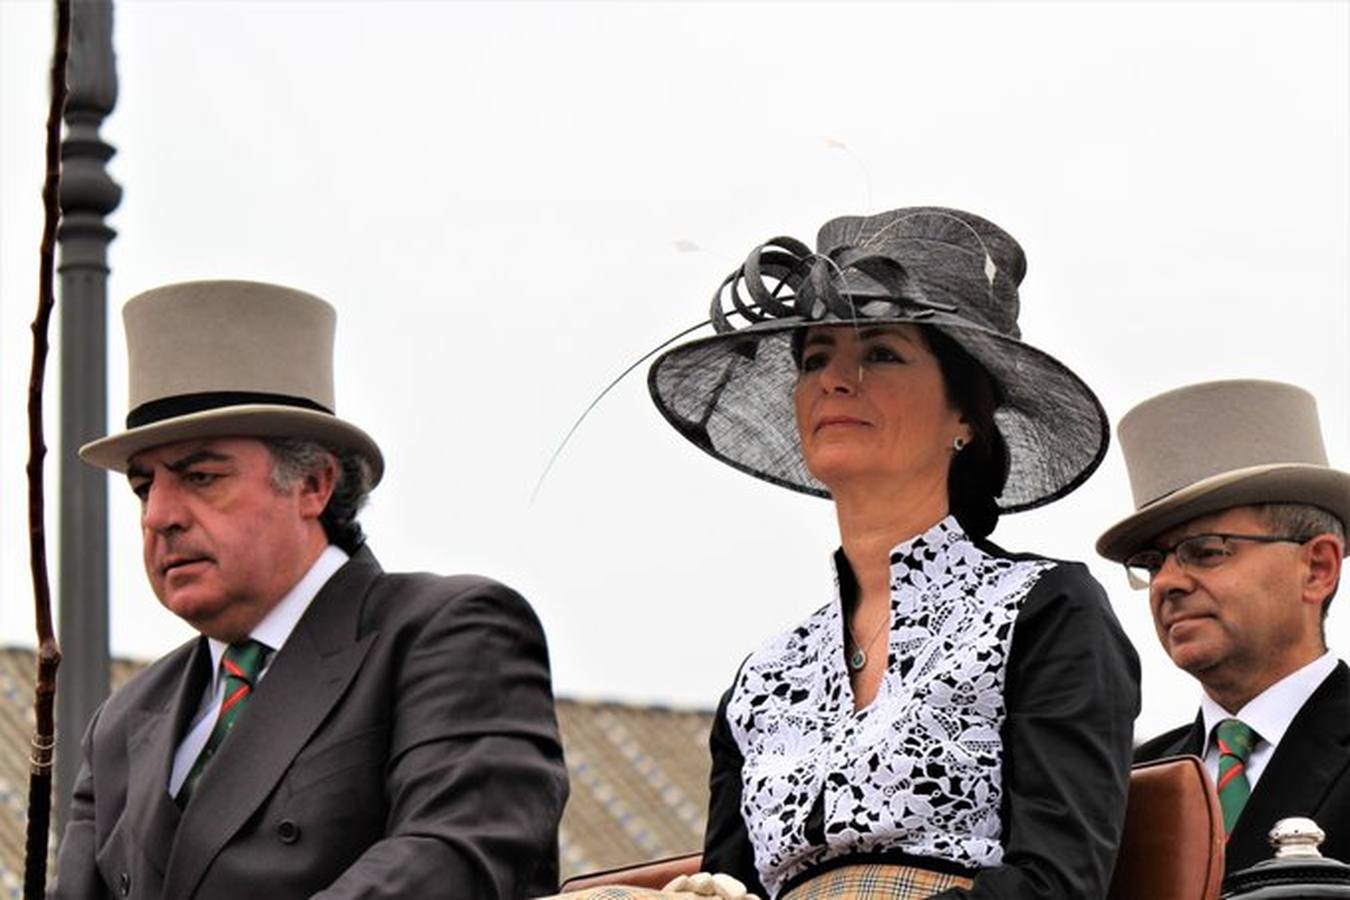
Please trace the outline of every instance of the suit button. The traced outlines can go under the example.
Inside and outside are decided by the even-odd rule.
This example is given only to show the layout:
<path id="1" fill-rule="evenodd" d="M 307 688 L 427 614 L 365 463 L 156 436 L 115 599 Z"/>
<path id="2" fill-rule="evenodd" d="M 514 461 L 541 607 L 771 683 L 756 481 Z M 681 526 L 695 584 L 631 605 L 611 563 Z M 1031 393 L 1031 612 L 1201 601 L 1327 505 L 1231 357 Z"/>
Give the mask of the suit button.
<path id="1" fill-rule="evenodd" d="M 129 874 L 124 872 L 119 875 L 119 889 L 122 896 L 129 896 L 130 893 L 131 881 Z"/>
<path id="2" fill-rule="evenodd" d="M 289 819 L 284 819 L 276 827 L 276 833 L 279 839 L 282 843 L 289 844 L 295 843 L 298 839 L 300 835 L 300 828 L 295 822 Z"/>

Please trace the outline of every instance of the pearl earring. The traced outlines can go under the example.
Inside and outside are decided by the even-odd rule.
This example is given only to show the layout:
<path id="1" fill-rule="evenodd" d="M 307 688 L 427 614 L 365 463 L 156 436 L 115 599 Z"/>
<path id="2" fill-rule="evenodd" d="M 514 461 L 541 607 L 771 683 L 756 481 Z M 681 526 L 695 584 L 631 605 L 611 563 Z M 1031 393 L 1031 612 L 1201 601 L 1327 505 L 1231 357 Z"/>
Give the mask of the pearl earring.
<path id="1" fill-rule="evenodd" d="M 953 438 L 952 445 L 954 451 L 958 453 L 962 451 L 967 444 L 966 439 L 959 435 L 958 435 Z"/>

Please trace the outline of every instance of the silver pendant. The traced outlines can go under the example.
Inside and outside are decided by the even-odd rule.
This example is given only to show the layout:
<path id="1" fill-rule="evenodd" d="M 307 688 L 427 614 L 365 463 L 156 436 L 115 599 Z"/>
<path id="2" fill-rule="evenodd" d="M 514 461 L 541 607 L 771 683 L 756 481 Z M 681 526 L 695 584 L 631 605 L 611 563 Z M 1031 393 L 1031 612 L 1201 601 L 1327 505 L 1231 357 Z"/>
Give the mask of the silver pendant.
<path id="1" fill-rule="evenodd" d="M 863 669 L 868 661 L 865 653 L 861 647 L 856 647 L 848 660 L 849 665 L 852 670 L 859 671 Z"/>

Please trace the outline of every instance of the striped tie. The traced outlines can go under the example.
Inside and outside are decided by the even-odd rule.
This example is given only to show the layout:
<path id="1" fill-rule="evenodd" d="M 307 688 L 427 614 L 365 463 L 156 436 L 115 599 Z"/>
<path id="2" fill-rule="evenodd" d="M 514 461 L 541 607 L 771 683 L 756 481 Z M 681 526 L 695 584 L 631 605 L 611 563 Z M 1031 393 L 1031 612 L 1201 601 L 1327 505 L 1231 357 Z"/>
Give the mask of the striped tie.
<path id="1" fill-rule="evenodd" d="M 271 649 L 260 642 L 249 640 L 228 647 L 222 657 L 221 666 L 225 676 L 224 698 L 219 709 L 216 722 L 204 746 L 187 775 L 175 799 L 180 809 L 185 808 L 208 763 L 217 751 L 243 710 Z"/>
<path id="2" fill-rule="evenodd" d="M 1237 820 L 1250 795 L 1250 786 L 1246 771 L 1246 764 L 1259 738 L 1251 728 L 1239 720 L 1230 718 L 1220 721 L 1215 730 L 1217 744 L 1220 751 L 1217 788 L 1224 821 L 1225 834 L 1230 835 Z"/>

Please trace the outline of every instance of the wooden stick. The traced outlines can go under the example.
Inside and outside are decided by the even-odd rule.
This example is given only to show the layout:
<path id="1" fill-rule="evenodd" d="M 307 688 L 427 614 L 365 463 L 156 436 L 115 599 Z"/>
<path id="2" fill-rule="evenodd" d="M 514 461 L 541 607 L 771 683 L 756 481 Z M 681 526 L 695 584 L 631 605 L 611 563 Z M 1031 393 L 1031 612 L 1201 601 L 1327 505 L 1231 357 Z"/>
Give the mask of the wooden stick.
<path id="1" fill-rule="evenodd" d="M 68 91 L 66 75 L 71 29 L 71 0 L 56 0 L 56 36 L 51 71 L 51 99 L 46 128 L 46 171 L 43 189 L 44 225 L 40 246 L 39 295 L 36 315 L 32 325 L 33 348 L 28 397 L 29 455 L 28 459 L 30 563 L 33 584 L 38 645 L 35 697 L 35 732 L 32 740 L 24 886 L 24 900 L 42 900 L 45 894 L 51 800 L 52 764 L 55 746 L 54 704 L 60 655 L 53 628 L 50 591 L 46 561 L 44 475 L 46 448 L 43 433 L 43 391 L 50 319 L 54 303 L 54 255 L 59 218 L 60 148 L 62 120 Z"/>

